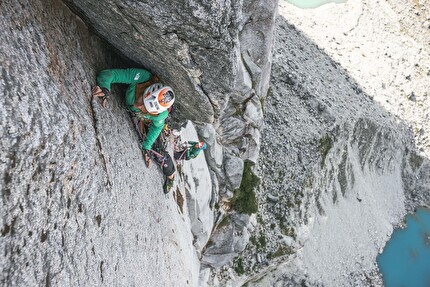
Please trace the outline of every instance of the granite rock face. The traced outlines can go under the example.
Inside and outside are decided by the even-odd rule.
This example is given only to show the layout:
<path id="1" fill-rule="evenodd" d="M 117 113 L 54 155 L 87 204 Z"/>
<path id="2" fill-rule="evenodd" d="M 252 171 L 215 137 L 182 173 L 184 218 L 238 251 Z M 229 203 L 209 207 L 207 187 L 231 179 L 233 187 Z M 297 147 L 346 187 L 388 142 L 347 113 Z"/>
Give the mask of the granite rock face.
<path id="1" fill-rule="evenodd" d="M 208 245 L 201 260 L 202 264 L 218 269 L 230 263 L 238 254 L 244 250 L 249 241 L 250 235 L 254 230 L 256 224 L 254 215 L 253 221 L 250 216 L 245 214 L 233 213 L 228 216 L 227 221 L 231 221 L 231 224 L 221 225 L 213 232 L 211 239 L 211 244 Z"/>
<path id="2" fill-rule="evenodd" d="M 266 96 L 270 76 L 274 21 L 277 9 L 277 0 L 209 1 L 127 1 L 105 0 L 101 1 L 65 0 L 83 19 L 105 39 L 130 59 L 159 75 L 162 81 L 173 87 L 177 94 L 178 118 L 182 120 L 186 119 L 213 125 L 217 133 L 216 140 L 229 156 L 223 159 L 223 163 L 231 162 L 231 155 L 240 160 L 251 160 L 255 162 L 260 148 L 260 136 L 254 129 L 260 129 L 262 124 L 261 116 L 262 112 L 260 101 Z M 213 169 L 219 181 L 232 178 L 224 169 Z M 236 186 L 236 179 L 232 179 L 227 186 L 230 190 Z"/>
<path id="3" fill-rule="evenodd" d="M 183 215 L 177 212 L 177 205 L 171 194 L 164 196 L 162 189 L 163 179 L 157 166 L 146 169 L 139 147 L 138 139 L 124 106 L 121 90 L 117 86 L 112 94 L 107 109 L 103 110 L 99 102 L 91 98 L 91 88 L 95 83 L 96 74 L 104 68 L 130 66 L 111 52 L 112 48 L 88 30 L 87 26 L 60 1 L 1 1 L 2 16 L 0 20 L 1 35 L 0 54 L 1 69 L 0 86 L 0 131 L 1 135 L 0 150 L 0 229 L 0 286 L 101 286 L 160 286 L 187 285 L 198 286 L 199 261 L 192 243 L 193 237 Z"/>
<path id="4" fill-rule="evenodd" d="M 273 1 L 188 1 L 130 1 L 126 2 L 109 0 L 95 2 L 91 1 L 68 0 L 64 1 L 76 10 L 92 27 L 121 52 L 137 63 L 147 67 L 177 91 L 182 117 L 188 119 L 209 122 L 219 115 L 232 93 L 244 94 L 254 88 L 259 96 L 264 96 L 267 90 L 270 71 L 270 57 L 274 18 L 277 3 Z"/>
<path id="5" fill-rule="evenodd" d="M 276 37 L 272 68 L 271 91 L 264 104 L 264 123 L 260 156 L 258 160 L 257 170 L 262 179 L 262 184 L 257 193 L 259 204 L 258 224 L 248 246 L 228 269 L 218 270 L 212 280 L 226 286 L 294 286 L 383 286 L 376 262 L 376 258 L 395 227 L 399 225 L 406 213 L 421 205 L 427 205 L 430 200 L 430 161 L 419 150 L 408 122 L 397 117 L 384 107 L 373 100 L 345 69 L 297 28 L 280 16 L 277 20 Z"/>
<path id="6" fill-rule="evenodd" d="M 209 238 L 214 222 L 212 210 L 220 195 L 228 199 L 240 183 L 244 160 L 256 161 L 260 146 L 260 130 L 262 123 L 262 100 L 266 95 L 270 73 L 274 23 L 277 1 L 174 1 L 23 1 L 4 1 L 0 4 L 3 14 L 0 24 L 2 30 L 0 90 L 4 96 L 0 100 L 1 127 L 0 178 L 1 196 L 0 247 L 4 251 L 0 265 L 0 279 L 3 285 L 115 285 L 166 286 L 179 285 L 204 286 L 208 271 L 200 273 L 199 255 Z M 113 87 L 107 109 L 103 110 L 90 94 L 97 73 L 106 68 L 124 68 L 139 65 L 156 74 L 176 91 L 177 121 L 188 119 L 198 122 L 199 137 L 208 143 L 206 154 L 209 170 L 203 157 L 191 163 L 184 171 L 187 179 L 177 192 L 166 196 L 162 192 L 163 177 L 156 165 L 146 170 L 139 148 L 138 140 L 123 102 L 123 85 Z M 249 237 L 246 232 L 244 237 L 236 237 L 235 252 L 243 250 Z M 196 176 L 204 168 L 204 177 Z"/>
<path id="7" fill-rule="evenodd" d="M 213 199 L 220 195 L 223 200 L 229 200 L 233 195 L 233 191 L 240 186 L 245 161 L 256 163 L 261 145 L 262 105 L 268 89 L 271 66 L 271 53 L 273 41 L 274 23 L 278 0 L 210 1 L 123 1 L 107 0 L 99 1 L 65 0 L 65 2 L 105 39 L 133 61 L 159 75 L 162 81 L 173 87 L 177 95 L 178 120 L 191 120 L 202 123 L 197 129 L 208 144 L 208 150 L 205 154 L 211 170 Z"/>
<path id="8" fill-rule="evenodd" d="M 180 171 L 178 177 L 183 184 L 178 186 L 186 197 L 187 210 L 191 225 L 191 230 L 194 237 L 193 242 L 198 253 L 200 253 L 208 241 L 212 231 L 214 222 L 214 213 L 212 209 L 213 205 L 212 202 L 217 202 L 217 193 L 214 192 L 210 171 L 205 159 L 204 153 L 202 150 L 197 157 L 189 161 L 184 160 L 181 164 Z M 185 127 L 181 129 L 181 142 L 192 141 L 197 141 L 198 136 L 194 126 L 191 121 L 188 121 Z"/>

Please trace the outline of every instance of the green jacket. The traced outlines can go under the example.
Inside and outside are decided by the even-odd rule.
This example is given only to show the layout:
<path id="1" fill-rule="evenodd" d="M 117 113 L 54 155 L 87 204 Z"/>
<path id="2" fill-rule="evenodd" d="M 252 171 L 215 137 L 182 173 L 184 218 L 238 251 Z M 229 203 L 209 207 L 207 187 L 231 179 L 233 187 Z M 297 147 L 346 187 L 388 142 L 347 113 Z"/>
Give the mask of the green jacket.
<path id="1" fill-rule="evenodd" d="M 129 85 L 126 91 L 125 100 L 127 106 L 129 110 L 139 115 L 139 117 L 151 121 L 151 124 L 146 136 L 145 140 L 142 145 L 142 149 L 150 150 L 153 144 L 161 132 L 163 128 L 165 120 L 168 116 L 168 111 L 164 111 L 157 115 L 144 114 L 138 109 L 133 106 L 136 98 L 136 84 L 148 81 L 152 76 L 150 72 L 143 69 L 131 68 L 129 69 L 113 69 L 103 70 L 97 77 L 97 84 L 102 88 L 111 89 L 111 84 L 118 83 L 129 84 Z"/>
<path id="2" fill-rule="evenodd" d="M 200 148 L 196 148 L 195 145 L 199 143 L 198 142 L 188 141 L 188 142 L 190 145 L 190 147 L 188 148 L 185 156 L 186 160 L 195 159 L 193 158 L 197 157 L 201 150 Z"/>

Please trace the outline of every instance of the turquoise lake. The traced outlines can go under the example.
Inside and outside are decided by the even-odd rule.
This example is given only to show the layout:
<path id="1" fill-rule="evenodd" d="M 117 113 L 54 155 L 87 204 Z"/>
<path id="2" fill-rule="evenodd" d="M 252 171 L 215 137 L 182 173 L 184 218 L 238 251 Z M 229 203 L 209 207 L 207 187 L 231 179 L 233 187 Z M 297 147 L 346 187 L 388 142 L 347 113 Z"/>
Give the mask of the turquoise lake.
<path id="1" fill-rule="evenodd" d="M 328 3 L 343 3 L 347 1 L 345 0 L 286 0 L 287 2 L 292 4 L 300 8 L 306 9 L 315 8 Z"/>
<path id="2" fill-rule="evenodd" d="M 384 249 L 382 254 L 378 256 L 377 261 L 380 271 L 383 277 L 385 287 L 404 287 L 430 287 L 430 209 L 424 208 L 419 208 L 415 214 L 406 216 L 406 228 L 402 229 L 396 229 Z"/>

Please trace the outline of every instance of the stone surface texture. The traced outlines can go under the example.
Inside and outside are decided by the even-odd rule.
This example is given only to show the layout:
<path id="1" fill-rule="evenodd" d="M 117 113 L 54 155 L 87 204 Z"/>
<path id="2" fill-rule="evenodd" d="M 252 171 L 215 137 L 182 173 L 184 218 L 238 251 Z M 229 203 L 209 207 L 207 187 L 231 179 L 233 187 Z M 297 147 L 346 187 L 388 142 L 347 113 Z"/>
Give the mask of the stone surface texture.
<path id="1" fill-rule="evenodd" d="M 342 4 L 328 4 L 314 10 L 300 10 L 284 2 L 256 0 L 225 1 L 109 0 L 33 0 L 1 1 L 0 68 L 0 191 L 0 286 L 256 286 L 383 286 L 375 258 L 404 216 L 419 206 L 430 206 L 429 90 L 430 74 L 430 8 L 427 0 L 349 1 Z M 104 69 L 139 66 L 149 69 L 175 90 L 177 97 L 174 122 L 182 127 L 181 140 L 206 140 L 208 148 L 195 159 L 183 163 L 178 170 L 173 191 L 165 195 L 162 190 L 163 176 L 157 164 L 146 169 L 139 147 L 139 141 L 124 105 L 124 85 L 115 85 L 106 110 L 90 95 L 97 73 Z M 246 161 L 256 164 L 253 169 L 262 179 L 257 191 L 258 215 L 243 215 L 229 209 L 228 201 L 240 183 Z"/>
<path id="2" fill-rule="evenodd" d="M 427 84 L 430 80 L 429 11 L 428 1 L 349 1 L 343 4 L 329 4 L 313 10 L 301 10 L 285 2 L 280 2 L 275 41 L 270 92 L 264 103 L 264 118 L 258 172 L 262 179 L 262 186 L 258 192 L 259 208 L 256 230 L 251 236 L 250 244 L 228 269 L 219 270 L 211 279 L 214 285 L 245 286 L 383 286 L 383 280 L 376 264 L 376 258 L 395 228 L 402 224 L 403 217 L 418 206 L 430 206 L 430 167 L 427 125 L 430 107 Z"/>
<path id="3" fill-rule="evenodd" d="M 179 212 L 172 194 L 164 195 L 162 190 L 163 178 L 156 164 L 147 170 L 140 151 L 138 139 L 124 105 L 119 87 L 113 92 L 107 109 L 103 110 L 99 102 L 91 98 L 91 88 L 95 83 L 95 76 L 101 69 L 129 64 L 117 57 L 106 43 L 89 31 L 87 26 L 60 1 L 1 1 L 2 16 L 0 20 L 1 34 L 0 126 L 1 138 L 0 166 L 1 208 L 0 224 L 1 232 L 0 285 L 5 286 L 198 286 L 200 264 L 194 247 L 190 220 Z"/>
<path id="4" fill-rule="evenodd" d="M 179 184 L 179 189 L 185 192 L 188 214 L 191 224 L 191 230 L 194 237 L 193 240 L 196 250 L 200 253 L 208 241 L 212 231 L 214 223 L 214 214 L 211 203 L 215 195 L 212 191 L 212 183 L 210 171 L 204 155 L 204 151 L 201 151 L 195 159 L 187 161 L 183 161 L 181 164 L 180 171 L 178 176 L 179 180 L 183 185 Z M 181 129 L 180 142 L 194 141 L 198 141 L 198 136 L 195 128 L 191 121 L 188 121 L 185 127 Z"/>
<path id="5" fill-rule="evenodd" d="M 65 0 L 65 2 L 105 39 L 122 53 L 138 64 L 143 66 L 159 76 L 161 80 L 173 88 L 177 96 L 177 117 L 181 120 L 190 120 L 212 124 L 217 132 L 217 139 L 228 157 L 223 158 L 223 163 L 240 167 L 236 162 L 240 160 L 255 159 L 259 152 L 260 142 L 259 135 L 246 127 L 252 126 L 260 130 L 262 124 L 261 120 L 249 118 L 256 114 L 262 114 L 260 100 L 266 96 L 269 83 L 275 17 L 278 0 L 204 1 L 199 0 L 183 1 L 158 0 L 132 1 L 104 0 L 100 1 L 76 0 Z M 229 180 L 226 188 L 233 190 L 237 185 L 237 176 L 227 174 L 230 170 L 214 169 L 219 181 Z M 238 158 L 233 161 L 232 156 Z"/>
<path id="6" fill-rule="evenodd" d="M 1 198 L 0 246 L 3 253 L 0 263 L 1 285 L 35 286 L 40 285 L 82 286 L 89 285 L 130 286 L 205 286 L 209 269 L 200 270 L 200 257 L 213 229 L 216 213 L 213 209 L 223 194 L 228 198 L 240 183 L 244 160 L 250 159 L 255 162 L 259 152 L 262 108 L 260 101 L 266 96 L 270 73 L 274 25 L 277 1 L 246 0 L 242 1 L 84 1 L 68 0 L 28 1 L 1 1 L 1 71 L 0 90 L 4 96 L 0 98 L 1 130 L 0 176 Z M 162 192 L 163 177 L 158 166 L 145 167 L 139 147 L 139 141 L 124 105 L 124 85 L 114 85 L 107 109 L 102 109 L 99 102 L 91 97 L 91 87 L 95 85 L 95 77 L 102 69 L 133 67 L 144 67 L 160 77 L 163 82 L 173 87 L 177 96 L 176 125 L 191 119 L 199 124 L 200 137 L 208 143 L 208 150 L 193 161 L 183 163 L 181 174 L 175 181 L 175 190 L 167 195 Z M 192 123 L 183 129 L 184 139 L 199 140 Z M 243 250 L 249 236 L 244 236 L 236 250 Z"/>

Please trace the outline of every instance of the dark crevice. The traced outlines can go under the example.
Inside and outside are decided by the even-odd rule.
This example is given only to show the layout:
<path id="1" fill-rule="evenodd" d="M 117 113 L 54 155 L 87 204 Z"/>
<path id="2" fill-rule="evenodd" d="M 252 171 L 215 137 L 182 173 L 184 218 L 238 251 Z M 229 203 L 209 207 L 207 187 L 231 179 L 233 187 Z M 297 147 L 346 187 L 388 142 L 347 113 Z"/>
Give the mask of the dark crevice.
<path id="1" fill-rule="evenodd" d="M 99 228 L 102 220 L 102 219 L 101 215 L 97 215 L 96 218 L 96 222 L 98 226 Z"/>
<path id="2" fill-rule="evenodd" d="M 46 241 L 47 240 L 49 231 L 42 230 L 42 231 L 41 235 L 40 240 L 42 243 Z"/>
<path id="3" fill-rule="evenodd" d="M 103 267 L 104 261 L 101 261 L 100 266 L 100 273 L 101 281 L 103 282 L 104 281 L 103 272 Z"/>
<path id="4" fill-rule="evenodd" d="M 211 97 L 205 91 L 202 85 L 197 85 L 197 87 L 199 87 L 202 94 L 206 96 L 206 97 L 209 101 L 212 107 L 214 114 L 214 118 L 217 119 L 220 117 L 221 112 L 219 106 L 220 105 L 218 105 L 212 101 Z"/>

